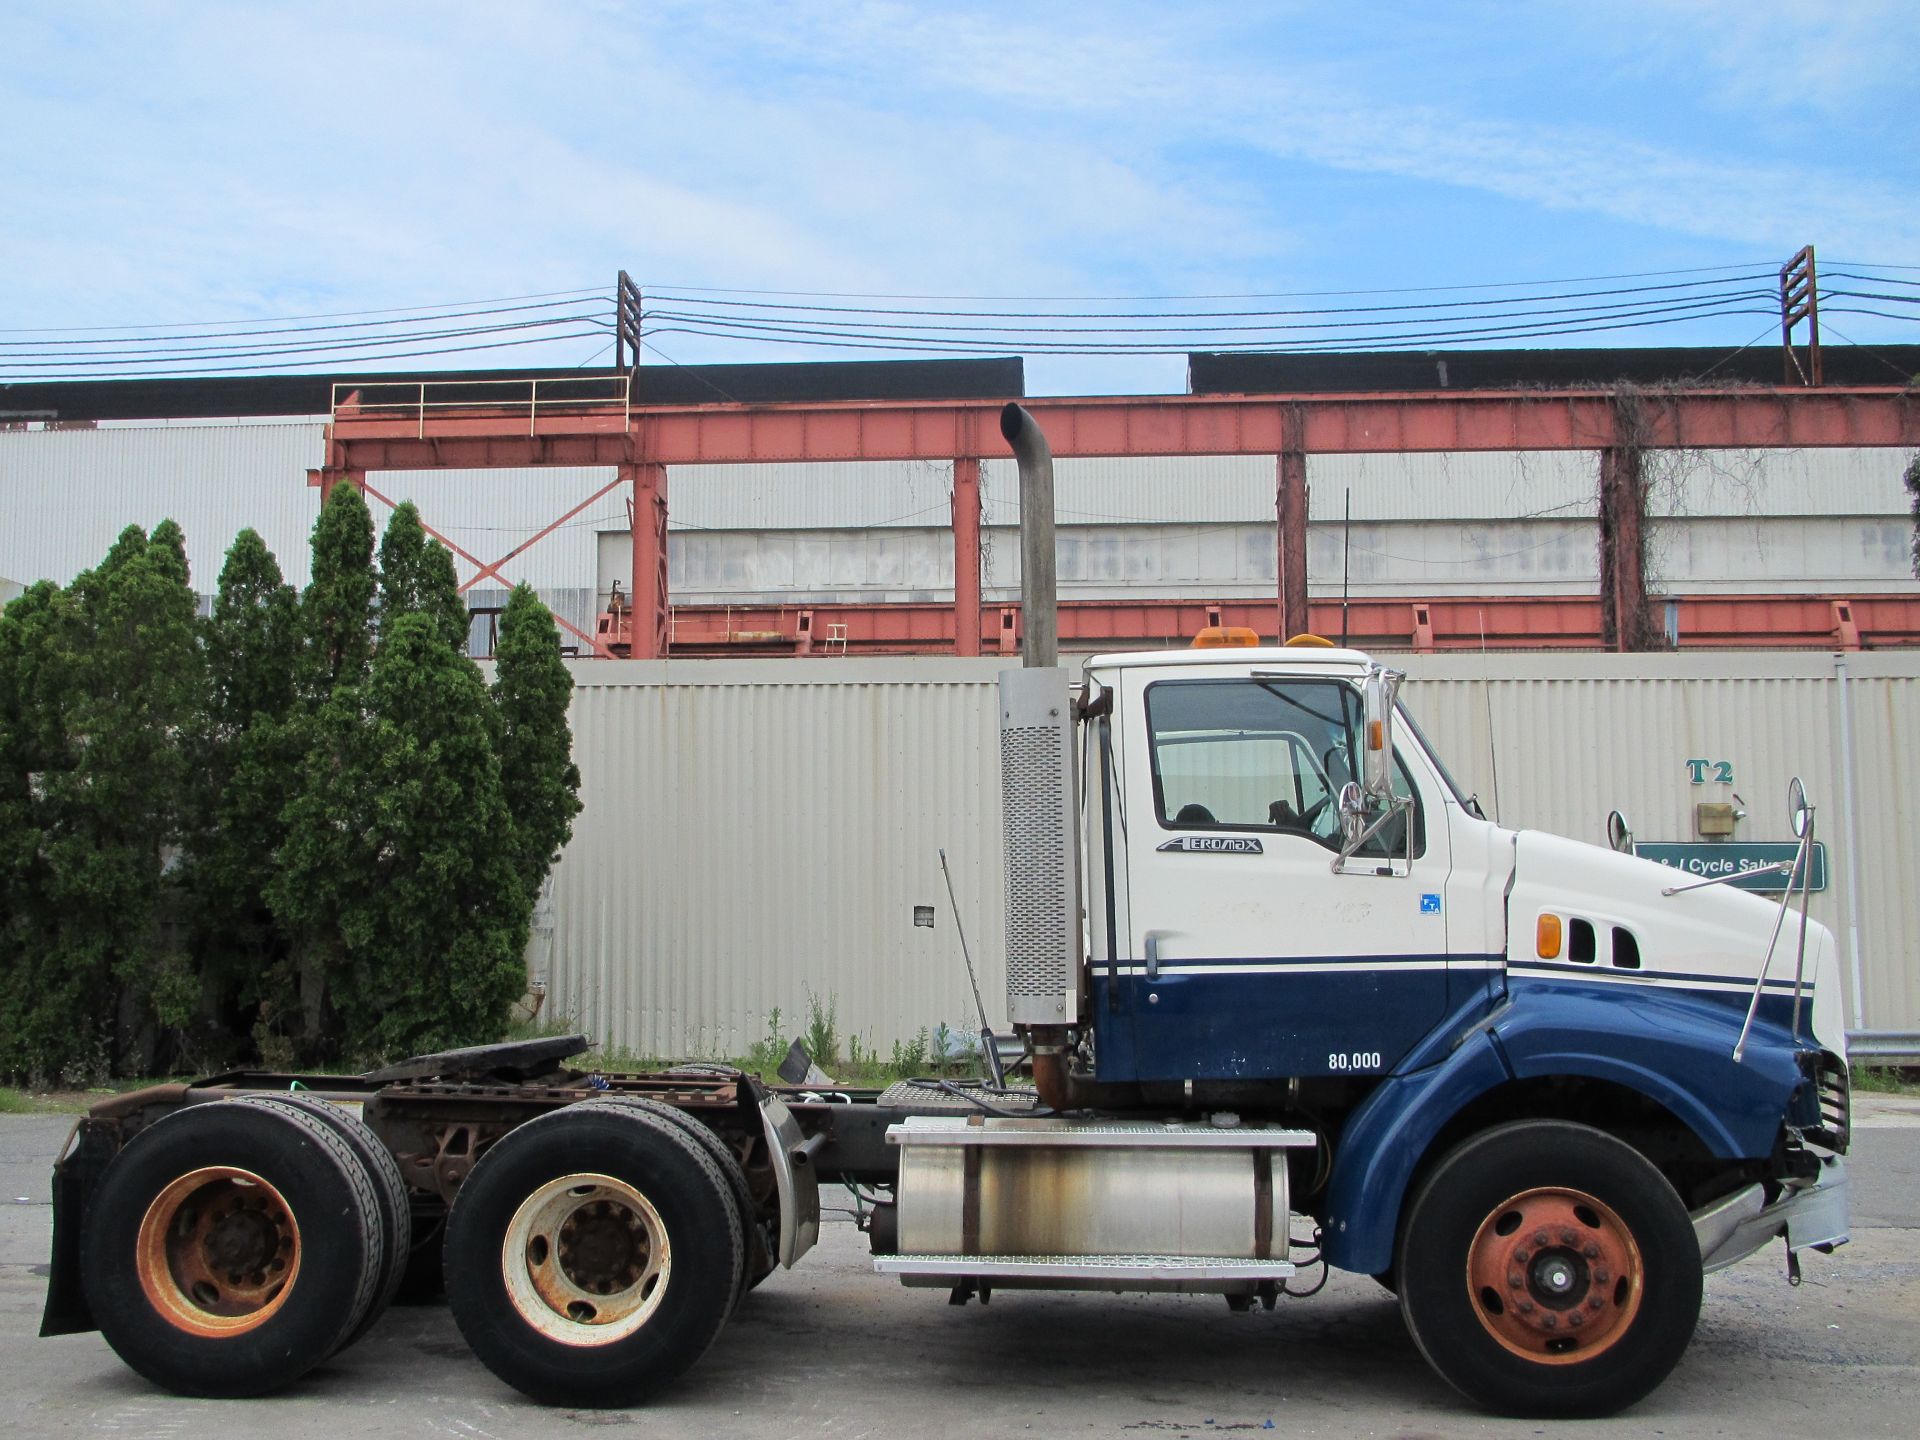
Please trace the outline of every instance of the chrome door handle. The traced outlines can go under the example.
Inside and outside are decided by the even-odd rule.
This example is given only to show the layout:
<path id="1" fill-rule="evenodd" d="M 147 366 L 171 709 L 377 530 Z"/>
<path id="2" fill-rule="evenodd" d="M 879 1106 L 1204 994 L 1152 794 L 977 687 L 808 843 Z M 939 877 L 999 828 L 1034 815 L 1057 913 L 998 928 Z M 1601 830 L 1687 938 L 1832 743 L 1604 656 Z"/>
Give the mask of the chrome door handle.
<path id="1" fill-rule="evenodd" d="M 1143 937 L 1143 944 L 1145 959 L 1145 974 L 1147 979 L 1152 980 L 1159 978 L 1160 970 L 1160 957 L 1159 952 L 1160 942 L 1165 938 L 1170 938 L 1174 932 L 1158 930 L 1148 930 Z"/>

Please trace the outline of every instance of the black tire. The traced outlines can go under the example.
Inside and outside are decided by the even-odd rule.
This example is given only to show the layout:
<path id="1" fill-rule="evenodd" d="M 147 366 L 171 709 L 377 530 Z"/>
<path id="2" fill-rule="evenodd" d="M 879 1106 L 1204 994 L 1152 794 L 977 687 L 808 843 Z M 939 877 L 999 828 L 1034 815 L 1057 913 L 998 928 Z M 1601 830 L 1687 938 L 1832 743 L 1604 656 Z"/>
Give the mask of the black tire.
<path id="1" fill-rule="evenodd" d="M 160 1386 L 188 1396 L 231 1397 L 264 1394 L 287 1385 L 332 1353 L 363 1317 L 377 1295 L 384 1259 L 375 1186 L 351 1146 L 320 1119 L 295 1109 L 227 1102 L 198 1103 L 169 1115 L 135 1136 L 109 1166 L 87 1218 L 82 1263 L 87 1298 L 109 1344 L 131 1368 Z"/>
<path id="2" fill-rule="evenodd" d="M 1704 1274 L 1697 1240 L 1678 1193 L 1642 1155 L 1614 1137 L 1588 1126 L 1535 1119 L 1502 1126 L 1465 1141 L 1438 1164 L 1409 1206 L 1396 1261 L 1403 1315 L 1416 1344 L 1440 1376 L 1489 1410 L 1509 1415 L 1568 1417 L 1609 1415 L 1643 1398 L 1667 1377 L 1690 1342 L 1700 1308 Z"/>
<path id="3" fill-rule="evenodd" d="M 739 1213 L 725 1175 L 704 1146 L 674 1123 L 631 1106 L 574 1105 L 520 1125 L 485 1153 L 457 1194 L 445 1239 L 448 1295 L 456 1322 L 477 1355 L 496 1376 L 540 1403 L 608 1408 L 639 1403 L 696 1362 L 720 1333 L 738 1292 L 746 1248 Z"/>
<path id="4" fill-rule="evenodd" d="M 587 1107 L 625 1107 L 655 1115 L 678 1127 L 706 1150 L 726 1179 L 740 1216 L 747 1248 L 739 1290 L 735 1298 L 735 1305 L 776 1267 L 772 1244 L 763 1226 L 758 1224 L 749 1182 L 738 1156 L 714 1130 L 688 1113 L 664 1102 L 641 1096 L 621 1096 L 579 1103 Z"/>
<path id="5" fill-rule="evenodd" d="M 286 1094 L 241 1096 L 238 1103 L 260 1106 L 291 1108 L 314 1117 L 334 1131 L 352 1148 L 374 1184 L 383 1254 L 381 1274 L 372 1303 L 336 1348 L 335 1353 L 353 1346 L 385 1313 L 397 1293 L 408 1268 L 412 1222 L 410 1199 L 405 1181 L 390 1151 L 360 1118 L 334 1104 L 310 1095 Z"/>

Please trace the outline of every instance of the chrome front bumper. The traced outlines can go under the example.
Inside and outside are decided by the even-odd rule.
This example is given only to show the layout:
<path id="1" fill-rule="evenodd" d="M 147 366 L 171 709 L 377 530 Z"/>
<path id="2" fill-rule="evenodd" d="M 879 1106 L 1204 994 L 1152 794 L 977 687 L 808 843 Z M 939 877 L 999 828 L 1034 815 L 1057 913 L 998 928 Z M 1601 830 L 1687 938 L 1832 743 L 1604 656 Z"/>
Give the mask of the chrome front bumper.
<path id="1" fill-rule="evenodd" d="M 1848 1241 L 1848 1179 L 1843 1158 L 1834 1155 L 1823 1160 L 1821 1171 L 1814 1183 L 1785 1191 L 1771 1206 L 1766 1204 L 1762 1185 L 1751 1184 L 1691 1214 L 1705 1271 L 1711 1273 L 1744 1259 L 1778 1236 L 1785 1236 L 1790 1254 L 1809 1248 L 1841 1245 Z"/>

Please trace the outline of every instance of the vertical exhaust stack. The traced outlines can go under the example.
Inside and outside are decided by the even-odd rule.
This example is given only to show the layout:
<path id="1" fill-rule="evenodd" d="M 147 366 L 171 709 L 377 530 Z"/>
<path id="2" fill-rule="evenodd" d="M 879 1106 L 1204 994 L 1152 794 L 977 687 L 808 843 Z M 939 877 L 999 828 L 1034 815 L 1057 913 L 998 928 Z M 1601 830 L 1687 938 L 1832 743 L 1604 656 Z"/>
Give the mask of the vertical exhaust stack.
<path id="1" fill-rule="evenodd" d="M 1002 409 L 1001 430 L 1019 461 L 1022 571 L 1022 669 L 1001 672 L 999 686 L 1006 910 L 1006 971 L 1009 1020 L 1033 1040 L 1044 1101 L 1061 1103 L 1050 1080 L 1059 1066 L 1061 1039 L 1080 1016 L 1081 940 L 1073 709 L 1067 673 L 1058 667 L 1057 601 L 1051 452 L 1035 419 L 1016 403 Z"/>
<path id="2" fill-rule="evenodd" d="M 1050 447 L 1035 418 L 1019 404 L 1010 402 L 1001 411 L 1000 428 L 1018 460 L 1021 550 L 1022 665 L 1027 668 L 1049 668 L 1058 664 L 1058 624 L 1053 471 Z"/>

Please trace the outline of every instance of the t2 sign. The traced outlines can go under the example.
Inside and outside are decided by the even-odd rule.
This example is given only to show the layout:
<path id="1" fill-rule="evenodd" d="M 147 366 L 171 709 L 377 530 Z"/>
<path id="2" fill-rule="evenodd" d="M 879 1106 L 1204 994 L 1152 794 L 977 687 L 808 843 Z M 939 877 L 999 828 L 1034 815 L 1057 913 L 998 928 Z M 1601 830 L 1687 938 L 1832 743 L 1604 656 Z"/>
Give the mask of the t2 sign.
<path id="1" fill-rule="evenodd" d="M 1713 784 L 1734 784 L 1734 768 L 1732 762 L 1728 760 L 1689 759 L 1685 761 L 1691 785 L 1707 784 L 1710 771 Z"/>

